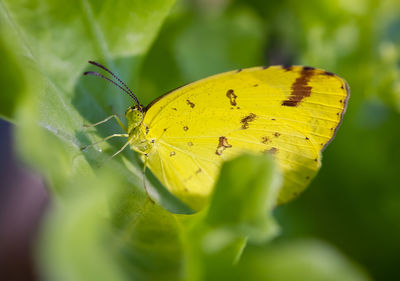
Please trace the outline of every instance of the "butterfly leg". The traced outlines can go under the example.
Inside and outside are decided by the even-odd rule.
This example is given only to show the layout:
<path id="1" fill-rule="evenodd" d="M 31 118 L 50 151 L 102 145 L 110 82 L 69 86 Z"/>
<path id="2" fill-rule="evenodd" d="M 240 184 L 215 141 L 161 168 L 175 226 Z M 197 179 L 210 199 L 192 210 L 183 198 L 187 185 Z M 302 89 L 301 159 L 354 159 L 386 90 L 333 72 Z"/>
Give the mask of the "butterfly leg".
<path id="1" fill-rule="evenodd" d="M 120 148 L 122 149 L 120 149 L 111 156 L 109 157 L 103 162 L 102 163 L 100 166 L 101 166 L 105 163 L 107 162 L 120 153 L 131 143 L 131 140 L 129 140 Z M 126 134 L 122 134 L 120 135 L 124 135 Z"/>
<path id="2" fill-rule="evenodd" d="M 82 125 L 86 128 L 89 128 L 94 127 L 98 125 L 102 124 L 108 121 L 113 118 L 115 118 L 118 123 L 125 132 L 127 132 L 127 128 L 126 127 L 119 118 L 116 114 L 112 114 L 114 115 L 109 116 L 103 120 L 93 124 L 86 124 Z"/>
<path id="3" fill-rule="evenodd" d="M 117 137 L 129 137 L 129 135 L 125 133 L 123 134 L 113 134 L 103 139 L 91 144 L 87 145 L 83 147 L 81 147 L 81 150 L 86 150 L 88 147 L 93 146 L 106 141 L 112 138 Z"/>
<path id="4" fill-rule="evenodd" d="M 113 154 L 110 158 L 112 158 L 119 154 L 120 153 L 130 144 L 130 140 L 127 140 L 129 141 L 125 143 L 122 148 Z"/>

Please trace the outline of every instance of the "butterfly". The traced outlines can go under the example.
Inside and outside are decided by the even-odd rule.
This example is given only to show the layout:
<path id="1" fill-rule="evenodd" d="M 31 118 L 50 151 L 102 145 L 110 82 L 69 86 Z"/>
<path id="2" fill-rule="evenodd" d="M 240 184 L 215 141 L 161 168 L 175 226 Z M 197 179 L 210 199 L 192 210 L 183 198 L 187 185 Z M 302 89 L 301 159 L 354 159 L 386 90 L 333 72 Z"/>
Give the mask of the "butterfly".
<path id="1" fill-rule="evenodd" d="M 146 106 L 142 105 L 130 89 L 111 71 L 99 63 L 88 61 L 93 65 L 101 68 L 111 74 L 115 81 L 97 72 L 89 71 L 83 74 L 99 76 L 113 83 L 134 99 L 135 104 L 126 110 L 125 116 L 128 123 L 126 127 L 117 116 L 113 115 L 93 125 L 101 124 L 115 117 L 125 133 L 112 135 L 104 140 L 114 137 L 124 137 L 128 139 L 123 147 L 112 156 L 117 155 L 128 146 L 140 154 L 145 164 L 167 189 L 178 198 L 197 211 L 204 207 L 211 192 L 223 162 L 245 152 L 272 154 L 283 173 L 283 187 L 280 193 L 278 203 L 286 202 L 297 196 L 309 184 L 321 165 L 321 153 L 332 140 L 341 124 L 349 96 L 349 87 L 345 80 L 330 72 L 306 66 L 282 66 L 256 67 L 221 73 L 183 86 L 167 93 L 156 99 Z"/>

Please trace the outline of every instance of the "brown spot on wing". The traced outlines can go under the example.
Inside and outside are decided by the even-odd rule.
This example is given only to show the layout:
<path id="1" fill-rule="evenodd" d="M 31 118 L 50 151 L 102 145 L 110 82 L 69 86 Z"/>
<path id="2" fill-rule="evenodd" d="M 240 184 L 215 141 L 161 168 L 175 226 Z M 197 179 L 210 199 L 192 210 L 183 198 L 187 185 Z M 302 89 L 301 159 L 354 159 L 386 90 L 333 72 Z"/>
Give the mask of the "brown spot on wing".
<path id="1" fill-rule="evenodd" d="M 242 71 L 242 69 L 239 69 L 235 72 L 238 73 Z"/>
<path id="2" fill-rule="evenodd" d="M 219 142 L 216 150 L 216 154 L 218 155 L 222 155 L 223 151 L 227 148 L 231 148 L 233 146 L 229 144 L 227 138 L 223 136 L 222 136 L 220 137 L 219 138 Z"/>
<path id="3" fill-rule="evenodd" d="M 196 105 L 189 100 L 187 100 L 187 104 L 192 108 L 196 107 L 194 106 Z"/>
<path id="4" fill-rule="evenodd" d="M 261 142 L 265 144 L 269 141 L 269 138 L 265 136 L 266 137 L 262 137 L 261 140 Z"/>
<path id="5" fill-rule="evenodd" d="M 276 154 L 278 150 L 276 147 L 273 147 L 269 149 L 264 151 L 264 153 Z"/>
<path id="6" fill-rule="evenodd" d="M 241 128 L 243 129 L 247 129 L 249 126 L 249 122 L 251 122 L 255 120 L 257 116 L 255 114 L 251 113 L 247 116 L 246 116 L 241 120 L 242 126 Z"/>
<path id="7" fill-rule="evenodd" d="M 170 154 L 170 156 L 172 156 L 176 155 L 175 151 L 171 151 Z"/>
<path id="8" fill-rule="evenodd" d="M 188 129 L 187 125 L 186 127 L 185 125 L 183 128 L 184 131 L 187 131 Z"/>
<path id="9" fill-rule="evenodd" d="M 187 145 L 189 146 L 193 146 L 193 143 L 192 142 L 188 142 Z"/>
<path id="10" fill-rule="evenodd" d="M 275 137 L 279 137 L 281 134 L 277 132 L 275 132 L 274 135 Z"/>
<path id="11" fill-rule="evenodd" d="M 198 174 L 202 172 L 202 169 L 200 168 L 194 173 Z"/>
<path id="12" fill-rule="evenodd" d="M 282 68 L 286 71 L 291 71 L 293 68 L 293 66 L 289 65 L 282 65 Z"/>
<path id="13" fill-rule="evenodd" d="M 236 101 L 237 95 L 236 96 L 233 89 L 229 89 L 226 94 L 226 95 L 229 99 L 230 100 L 230 104 L 233 106 L 236 106 L 237 105 Z"/>
<path id="14" fill-rule="evenodd" d="M 314 75 L 314 68 L 310 67 L 304 67 L 302 71 L 301 72 L 300 77 L 298 77 L 292 85 L 291 88 L 292 91 L 288 99 L 282 102 L 282 106 L 289 106 L 294 107 L 298 106 L 301 101 L 305 98 L 310 96 L 312 87 L 307 85 L 310 79 L 310 77 Z"/>

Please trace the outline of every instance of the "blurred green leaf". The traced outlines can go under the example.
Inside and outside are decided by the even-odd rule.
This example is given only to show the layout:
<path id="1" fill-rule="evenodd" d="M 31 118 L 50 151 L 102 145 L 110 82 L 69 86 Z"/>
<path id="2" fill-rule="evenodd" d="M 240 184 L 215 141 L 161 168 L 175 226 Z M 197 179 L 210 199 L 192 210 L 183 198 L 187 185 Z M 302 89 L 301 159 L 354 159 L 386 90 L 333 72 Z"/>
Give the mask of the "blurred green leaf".
<path id="1" fill-rule="evenodd" d="M 93 131 L 85 130 L 82 125 L 103 119 L 113 113 L 113 108 L 118 112 L 124 111 L 132 101 L 107 83 L 88 77 L 82 78 L 82 73 L 87 67 L 89 59 L 104 61 L 125 80 L 132 82 L 144 56 L 174 1 L 154 1 L 145 3 L 141 1 L 121 1 L 117 3 L 110 1 L 77 1 L 65 7 L 53 1 L 1 1 L 1 19 L 9 28 L 5 41 L 13 41 L 19 58 L 23 58 L 22 78 L 27 73 L 34 73 L 34 82 L 24 88 L 28 94 L 22 102 L 17 114 L 17 122 L 21 124 L 22 131 L 18 132 L 21 155 L 44 174 L 53 189 L 62 192 L 61 183 L 70 181 L 73 176 L 91 173 L 91 166 L 101 164 L 107 157 L 92 150 L 82 155 L 79 147 L 121 130 L 112 122 Z M 141 171 L 137 165 L 132 165 L 129 172 L 120 161 L 113 161 L 119 163 L 128 178 L 134 182 L 142 181 Z M 39 134 L 34 134 L 38 126 L 48 132 L 44 135 L 54 136 L 59 140 L 58 145 L 54 147 L 55 142 L 48 142 Z M 123 145 L 116 140 L 109 145 L 105 143 L 102 147 L 114 151 Z M 136 163 L 132 153 L 127 153 L 129 161 Z M 10 92 L 3 96 L 16 98 Z M 10 84 L 24 86 L 23 82 Z M 13 79 L 19 79 L 16 72 Z M 128 16 L 121 17 L 121 13 Z"/>
<path id="2" fill-rule="evenodd" d="M 365 273 L 336 250 L 329 246 L 321 242 L 310 240 L 300 240 L 277 244 L 271 247 L 260 248 L 250 247 L 244 252 L 242 259 L 237 268 L 232 272 L 232 276 L 237 280 L 242 280 L 289 281 L 366 281 L 370 280 Z M 249 276 L 248 272 L 253 272 Z"/>
<path id="3" fill-rule="evenodd" d="M 264 33 L 265 31 L 260 18 L 252 10 L 245 7 L 235 8 L 219 15 L 210 17 L 201 13 L 193 3 L 181 1 L 173 11 L 171 15 L 167 20 L 144 62 L 140 83 L 140 90 L 148 94 L 144 98 L 147 103 L 162 94 L 180 86 L 214 74 L 235 69 L 259 65 L 262 61 L 262 48 L 265 43 Z"/>
<path id="4" fill-rule="evenodd" d="M 190 218 L 183 218 L 186 228 L 184 241 L 186 256 L 186 280 L 207 280 L 216 279 L 216 276 L 224 276 L 224 271 L 218 272 L 221 268 L 231 268 L 239 259 L 248 239 L 251 241 L 264 242 L 276 234 L 278 228 L 271 216 L 272 208 L 276 203 L 281 185 L 281 176 L 270 156 L 266 155 L 242 155 L 231 161 L 224 163 L 214 190 L 208 209 Z"/>
<path id="5" fill-rule="evenodd" d="M 20 46 L 18 56 L 25 65 L 21 72 L 32 74 L 34 83 L 30 84 L 27 93 L 18 105 L 15 115 L 18 124 L 17 137 L 20 155 L 34 167 L 43 173 L 49 186 L 53 191 L 54 209 L 43 235 L 43 241 L 39 249 L 42 253 L 42 268 L 51 280 L 123 280 L 125 275 L 158 280 L 162 276 L 174 281 L 179 271 L 179 245 L 171 243 L 179 237 L 173 231 L 174 220 L 170 214 L 148 201 L 143 193 L 142 177 L 132 153 L 128 153 L 122 159 L 130 165 L 128 170 L 120 161 L 109 161 L 106 167 L 114 171 L 113 176 L 91 169 L 108 158 L 92 150 L 83 155 L 79 148 L 84 144 L 93 142 L 92 136 L 95 131 L 90 132 L 83 130 L 82 125 L 86 122 L 97 121 L 112 113 L 111 104 L 118 110 L 129 106 L 128 99 L 119 93 L 113 96 L 116 90 L 104 86 L 104 81 L 88 82 L 81 79 L 87 60 L 94 59 L 107 62 L 111 68 L 122 71 L 124 75 L 134 78 L 143 57 L 174 1 L 154 1 L 147 3 L 140 1 L 115 3 L 110 1 L 97 2 L 77 1 L 66 6 L 50 1 L 6 1 L 1 3 L 1 18 L 11 27 L 5 41 L 17 38 L 15 43 Z M 121 189 L 124 185 L 129 192 L 119 199 L 119 204 L 125 207 L 120 215 L 112 213 L 104 217 L 110 196 Z M 100 130 L 100 137 L 116 131 L 116 125 L 107 130 Z M 10 79 L 17 79 L 18 73 L 13 71 Z M 167 231 L 162 232 L 160 222 L 164 223 Z M 112 148 L 118 147 L 120 143 L 113 143 Z M 11 61 L 11 66 L 19 67 L 15 62 Z M 11 86 L 24 85 L 22 81 Z M 15 99 L 9 91 L 6 96 Z M 119 16 L 128 12 L 128 17 Z M 153 243 L 156 236 L 159 243 Z"/>
<path id="6" fill-rule="evenodd" d="M 70 191 L 65 194 L 62 204 L 55 202 L 44 229 L 40 245 L 42 266 L 47 280 L 178 280 L 181 263 L 181 252 L 177 224 L 172 214 L 164 210 L 136 192 L 132 192 L 132 187 L 109 169 L 103 169 L 94 177 L 82 178 L 74 183 L 74 188 L 65 187 Z M 88 185 L 96 187 L 87 190 Z"/>
<path id="7" fill-rule="evenodd" d="M 240 236 L 248 237 L 253 241 L 264 241 L 270 237 L 276 229 L 271 220 L 270 212 L 275 206 L 281 185 L 281 179 L 280 174 L 273 161 L 269 155 L 256 156 L 250 155 L 243 155 L 234 161 L 228 162 L 223 166 L 211 200 L 205 220 L 207 224 L 215 228 L 226 228 Z"/>
<path id="8" fill-rule="evenodd" d="M 209 280 L 207 276 L 219 265 L 231 267 L 239 258 L 248 237 L 253 240 L 268 239 L 275 233 L 276 227 L 271 215 L 271 209 L 276 201 L 280 185 L 280 176 L 275 167 L 271 158 L 267 156 L 243 156 L 224 165 L 209 209 L 195 215 L 174 215 L 164 210 L 139 193 L 133 191 L 130 185 L 111 168 L 103 168 L 95 175 L 75 180 L 72 188 L 66 187 L 62 204 L 59 200 L 54 203 L 41 240 L 41 262 L 48 280 Z M 233 206 L 223 212 L 236 213 L 234 220 L 227 221 L 218 219 L 223 206 L 227 206 L 227 202 L 236 202 L 245 196 L 249 196 L 238 209 Z M 234 188 L 236 192 L 230 193 L 229 188 Z M 254 169 L 243 169 L 249 165 Z M 93 186 L 89 191 L 87 186 Z"/>
<path id="9" fill-rule="evenodd" d="M 0 117 L 10 121 L 14 121 L 14 112 L 18 104 L 23 95 L 27 78 L 25 76 L 23 70 L 23 61 L 17 54 L 19 50 L 16 36 L 10 32 L 11 26 L 7 23 L 6 14 L 0 17 L 0 53 L 2 57 L 2 68 L 6 71 L 2 71 L 0 78 L 0 86 L 2 90 L 2 94 L 0 96 Z M 0 4 L 0 10 L 2 7 L 0 2 Z"/>
<path id="10" fill-rule="evenodd" d="M 194 14 L 192 19 L 187 22 L 187 25 L 175 42 L 174 51 L 175 57 L 181 72 L 187 81 L 193 81 L 215 74 L 231 70 L 259 65 L 261 60 L 261 49 L 263 45 L 263 28 L 261 22 L 257 16 L 252 10 L 243 7 L 234 9 L 228 11 L 219 17 L 206 17 Z"/>

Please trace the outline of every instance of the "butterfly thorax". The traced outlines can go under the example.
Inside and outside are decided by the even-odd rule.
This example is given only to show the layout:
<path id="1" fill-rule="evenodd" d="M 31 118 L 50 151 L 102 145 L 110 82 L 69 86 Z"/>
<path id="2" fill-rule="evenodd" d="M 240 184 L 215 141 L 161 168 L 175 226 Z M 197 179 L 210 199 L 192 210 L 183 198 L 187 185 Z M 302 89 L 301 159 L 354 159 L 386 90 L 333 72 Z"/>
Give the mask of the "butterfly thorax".
<path id="1" fill-rule="evenodd" d="M 125 114 L 125 116 L 128 122 L 128 126 L 127 131 L 128 129 L 129 140 L 131 148 L 140 153 L 147 154 L 153 148 L 153 143 L 147 139 L 146 140 L 145 133 L 145 127 L 142 122 L 144 117 L 143 109 L 137 106 L 129 107 Z"/>

